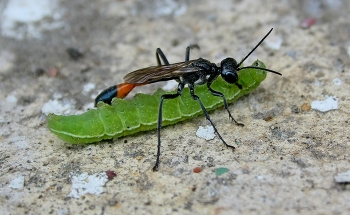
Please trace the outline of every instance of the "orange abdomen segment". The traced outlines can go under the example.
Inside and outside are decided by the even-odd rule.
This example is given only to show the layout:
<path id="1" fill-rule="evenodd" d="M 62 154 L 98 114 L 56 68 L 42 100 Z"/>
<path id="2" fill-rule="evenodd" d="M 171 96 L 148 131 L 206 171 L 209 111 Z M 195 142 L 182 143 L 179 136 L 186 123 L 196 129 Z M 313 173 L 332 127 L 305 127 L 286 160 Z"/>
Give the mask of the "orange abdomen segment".
<path id="1" fill-rule="evenodd" d="M 112 86 L 108 88 L 103 91 L 96 97 L 95 101 L 95 105 L 96 107 L 97 103 L 101 101 L 108 104 L 111 104 L 113 98 L 117 97 L 118 98 L 125 98 L 136 86 L 140 86 L 145 84 L 135 84 L 127 83 L 123 83 L 121 84 Z"/>

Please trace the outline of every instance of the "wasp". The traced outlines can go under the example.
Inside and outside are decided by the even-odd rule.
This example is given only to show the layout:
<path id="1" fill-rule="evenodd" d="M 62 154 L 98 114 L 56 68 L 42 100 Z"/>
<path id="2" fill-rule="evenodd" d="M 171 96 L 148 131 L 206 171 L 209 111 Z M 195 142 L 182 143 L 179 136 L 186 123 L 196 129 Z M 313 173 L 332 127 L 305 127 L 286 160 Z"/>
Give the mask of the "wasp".
<path id="1" fill-rule="evenodd" d="M 157 133 L 158 140 L 156 161 L 152 171 L 157 171 L 160 163 L 160 157 L 161 137 L 160 132 L 162 125 L 162 112 L 163 102 L 166 100 L 174 99 L 182 95 L 182 91 L 186 85 L 188 86 L 191 98 L 197 101 L 201 108 L 207 120 L 209 121 L 218 137 L 224 144 L 227 148 L 235 149 L 235 147 L 226 143 L 216 128 L 200 98 L 195 93 L 195 86 L 206 84 L 208 89 L 213 96 L 217 96 L 223 99 L 224 106 L 231 120 L 238 126 L 245 126 L 241 123 L 239 123 L 231 116 L 225 96 L 221 93 L 211 88 L 211 85 L 216 78 L 220 76 L 227 82 L 237 86 L 240 90 L 242 86 L 238 84 L 239 70 L 251 68 L 258 69 L 280 75 L 283 74 L 269 69 L 251 66 L 241 67 L 243 63 L 261 44 L 268 36 L 272 32 L 273 27 L 260 41 L 239 63 L 233 58 L 228 57 L 221 61 L 219 65 L 202 58 L 190 60 L 190 50 L 194 48 L 199 48 L 198 45 L 191 45 L 186 48 L 185 61 L 172 64 L 169 63 L 166 57 L 160 48 L 156 48 L 156 55 L 158 66 L 153 66 L 137 70 L 127 74 L 124 78 L 124 83 L 107 88 L 98 95 L 95 100 L 95 106 L 98 102 L 102 102 L 110 104 L 113 98 L 125 98 L 135 87 L 163 81 L 174 80 L 179 82 L 176 94 L 165 94 L 161 96 L 158 112 Z"/>

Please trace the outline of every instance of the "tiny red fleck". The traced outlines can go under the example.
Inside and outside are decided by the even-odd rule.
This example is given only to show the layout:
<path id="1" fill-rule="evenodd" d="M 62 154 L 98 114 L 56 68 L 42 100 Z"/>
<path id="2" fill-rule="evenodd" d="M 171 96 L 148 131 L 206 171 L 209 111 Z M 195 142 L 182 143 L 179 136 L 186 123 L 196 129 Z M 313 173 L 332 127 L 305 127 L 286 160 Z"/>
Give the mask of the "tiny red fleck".
<path id="1" fill-rule="evenodd" d="M 117 175 L 114 171 L 108 170 L 105 172 L 108 178 L 108 180 L 112 180 L 113 178 L 117 176 Z"/>
<path id="2" fill-rule="evenodd" d="M 314 18 L 308 18 L 304 19 L 301 23 L 300 26 L 305 29 L 311 27 L 314 23 L 315 25 L 316 19 Z"/>
<path id="3" fill-rule="evenodd" d="M 201 172 L 201 167 L 195 167 L 193 170 L 194 173 L 198 173 Z"/>
<path id="4" fill-rule="evenodd" d="M 51 77 L 56 77 L 57 76 L 59 71 L 58 70 L 57 68 L 53 67 L 51 68 L 47 71 L 48 76 Z"/>

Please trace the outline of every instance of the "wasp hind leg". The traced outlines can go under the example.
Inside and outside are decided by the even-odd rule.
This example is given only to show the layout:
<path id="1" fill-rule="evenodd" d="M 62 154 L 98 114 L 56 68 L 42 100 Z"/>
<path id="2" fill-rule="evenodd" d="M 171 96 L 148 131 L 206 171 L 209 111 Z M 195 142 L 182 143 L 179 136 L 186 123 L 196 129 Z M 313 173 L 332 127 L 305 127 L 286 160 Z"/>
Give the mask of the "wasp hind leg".
<path id="1" fill-rule="evenodd" d="M 163 101 L 167 99 L 174 99 L 181 95 L 184 88 L 184 84 L 182 83 L 181 82 L 178 86 L 178 89 L 176 94 L 165 94 L 161 96 L 158 113 L 157 132 L 158 139 L 157 152 L 156 162 L 152 170 L 155 171 L 157 171 L 159 166 L 160 158 L 160 149 L 161 145 L 160 132 L 162 125 L 162 113 Z"/>
<path id="2" fill-rule="evenodd" d="M 156 49 L 156 54 L 157 62 L 158 66 L 165 65 L 169 65 L 169 62 L 166 57 L 162 50 L 159 48 Z M 197 44 L 193 44 L 191 45 L 190 45 L 186 48 L 185 61 L 189 61 L 190 57 L 190 50 L 193 49 L 200 49 L 200 48 Z M 162 59 L 163 63 L 162 65 L 161 61 Z"/>
<path id="3" fill-rule="evenodd" d="M 161 66 L 162 65 L 160 59 L 161 58 L 164 64 L 165 65 L 169 65 L 169 62 L 166 57 L 162 50 L 159 48 L 156 49 L 156 54 L 157 62 L 158 66 Z"/>

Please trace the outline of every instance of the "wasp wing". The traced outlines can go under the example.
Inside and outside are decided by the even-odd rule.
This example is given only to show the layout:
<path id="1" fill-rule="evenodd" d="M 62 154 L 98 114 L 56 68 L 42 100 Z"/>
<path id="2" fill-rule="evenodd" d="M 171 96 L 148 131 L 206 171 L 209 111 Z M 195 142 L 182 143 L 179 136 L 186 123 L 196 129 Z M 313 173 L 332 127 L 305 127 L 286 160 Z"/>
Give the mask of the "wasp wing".
<path id="1" fill-rule="evenodd" d="M 198 71 L 200 68 L 192 66 L 190 65 L 196 60 L 190 60 L 192 61 L 181 62 L 167 65 L 155 66 L 150 67 L 137 70 L 130 73 L 125 76 L 124 79 L 125 83 L 143 84 L 169 80 L 175 79 L 179 79 L 179 77 L 185 74 L 186 74 Z"/>

